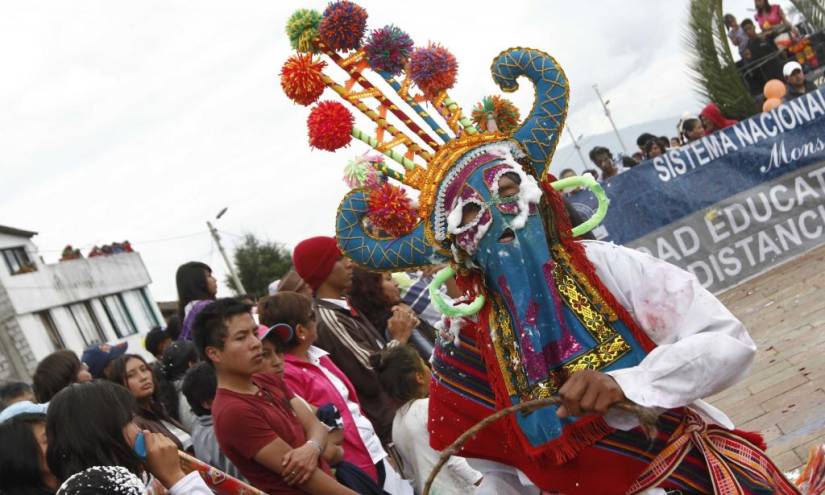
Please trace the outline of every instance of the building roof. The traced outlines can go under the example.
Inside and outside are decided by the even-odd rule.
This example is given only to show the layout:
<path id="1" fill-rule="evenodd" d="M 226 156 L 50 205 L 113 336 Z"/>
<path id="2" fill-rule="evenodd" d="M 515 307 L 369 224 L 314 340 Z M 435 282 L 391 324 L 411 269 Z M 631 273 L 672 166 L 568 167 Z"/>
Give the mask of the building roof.
<path id="1" fill-rule="evenodd" d="M 16 236 L 30 238 L 38 234 L 37 232 L 24 230 L 6 226 L 0 225 L 0 233 Z"/>

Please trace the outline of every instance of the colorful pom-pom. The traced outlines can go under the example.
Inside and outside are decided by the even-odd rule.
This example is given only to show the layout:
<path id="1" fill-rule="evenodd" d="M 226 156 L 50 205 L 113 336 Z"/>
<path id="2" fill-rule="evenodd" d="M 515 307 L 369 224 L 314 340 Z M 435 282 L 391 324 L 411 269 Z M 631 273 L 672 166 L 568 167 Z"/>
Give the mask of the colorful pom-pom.
<path id="1" fill-rule="evenodd" d="M 382 28 L 372 31 L 364 45 L 364 52 L 368 63 L 373 70 L 386 72 L 393 76 L 400 74 L 408 62 L 413 46 L 413 41 L 406 33 L 396 26 L 389 25 Z"/>
<path id="2" fill-rule="evenodd" d="M 445 90 L 452 88 L 456 81 L 458 65 L 455 56 L 442 46 L 436 43 L 429 43 L 426 48 L 416 48 L 411 55 L 409 65 L 409 74 L 418 87 L 428 96 L 432 97 Z"/>
<path id="3" fill-rule="evenodd" d="M 302 105 L 309 105 L 318 100 L 326 87 L 322 75 L 322 71 L 326 64 L 321 60 L 313 58 L 312 54 L 297 54 L 290 57 L 283 66 L 280 73 L 281 85 L 286 95 L 295 102 Z"/>
<path id="4" fill-rule="evenodd" d="M 354 124 L 354 117 L 343 104 L 332 101 L 322 101 L 317 104 L 310 113 L 307 122 L 310 146 L 327 151 L 334 151 L 348 145 L 352 138 L 352 132 Z"/>
<path id="5" fill-rule="evenodd" d="M 322 17 L 318 11 L 310 9 L 299 9 L 292 14 L 287 22 L 286 29 L 292 48 L 300 52 L 305 53 L 309 52 L 316 53 L 319 51 L 314 42 L 319 36 L 319 27 Z"/>
<path id="6" fill-rule="evenodd" d="M 497 95 L 484 97 L 474 108 L 472 114 L 472 119 L 477 128 L 483 132 L 492 132 L 497 131 L 505 133 L 510 133 L 520 124 L 520 114 L 518 108 L 510 101 Z"/>
<path id="7" fill-rule="evenodd" d="M 345 51 L 359 48 L 366 29 L 367 14 L 366 10 L 354 3 L 346 0 L 331 2 L 325 10 L 319 26 L 319 33 L 322 41 L 333 50 L 339 51 Z"/>
<path id="8" fill-rule="evenodd" d="M 383 157 L 379 155 L 361 155 L 349 161 L 345 167 L 344 172 L 344 181 L 351 189 L 360 188 L 373 188 L 378 186 L 382 181 L 381 175 L 373 164 L 379 163 L 383 163 Z"/>
<path id="9" fill-rule="evenodd" d="M 394 237 L 401 237 L 414 229 L 419 220 L 416 209 L 412 207 L 412 202 L 404 189 L 384 182 L 381 186 L 371 190 L 368 199 L 368 218 L 373 226 Z"/>

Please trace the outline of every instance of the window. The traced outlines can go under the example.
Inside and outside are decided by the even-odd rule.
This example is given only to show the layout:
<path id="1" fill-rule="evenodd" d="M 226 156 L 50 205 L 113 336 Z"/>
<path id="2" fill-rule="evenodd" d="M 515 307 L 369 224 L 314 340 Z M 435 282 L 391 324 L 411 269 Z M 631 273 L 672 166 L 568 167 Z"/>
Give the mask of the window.
<path id="1" fill-rule="evenodd" d="M 36 271 L 37 270 L 36 265 L 32 262 L 23 246 L 2 249 L 2 256 L 11 274 L 14 275 Z"/>
<path id="2" fill-rule="evenodd" d="M 93 312 L 90 311 L 91 307 L 88 301 L 86 302 L 69 305 L 68 308 L 80 332 L 86 346 L 102 343 L 106 340 L 101 328 Z"/>
<path id="3" fill-rule="evenodd" d="M 161 324 L 158 320 L 157 316 L 153 308 L 153 306 L 148 296 L 146 288 L 142 288 L 137 290 L 141 305 L 147 319 L 153 326 L 161 326 Z"/>
<path id="4" fill-rule="evenodd" d="M 125 303 L 121 294 L 114 294 L 116 295 L 105 296 L 102 300 L 104 308 L 117 335 L 120 338 L 137 333 L 134 321 Z"/>
<path id="5" fill-rule="evenodd" d="M 52 345 L 53 350 L 65 349 L 65 344 L 49 311 L 45 310 L 40 312 L 35 313 L 40 319 L 46 331 L 46 333 Z"/>

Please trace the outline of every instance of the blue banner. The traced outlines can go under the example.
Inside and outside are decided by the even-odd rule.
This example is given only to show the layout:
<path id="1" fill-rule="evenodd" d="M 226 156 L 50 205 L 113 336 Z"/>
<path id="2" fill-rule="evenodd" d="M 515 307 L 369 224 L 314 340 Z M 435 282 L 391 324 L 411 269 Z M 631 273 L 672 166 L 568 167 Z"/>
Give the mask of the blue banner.
<path id="1" fill-rule="evenodd" d="M 601 239 L 640 248 L 694 272 L 705 286 L 718 291 L 825 242 L 825 91 L 818 90 L 677 149 L 671 149 L 664 155 L 645 162 L 603 183 L 611 204 L 602 226 L 595 234 Z M 587 216 L 596 208 L 595 199 L 586 192 L 579 192 L 569 198 L 575 209 Z M 736 254 L 740 267 L 734 271 L 733 256 L 725 248 Z M 814 225 L 812 215 L 817 215 L 823 213 Z M 729 254 L 720 262 L 719 252 Z"/>

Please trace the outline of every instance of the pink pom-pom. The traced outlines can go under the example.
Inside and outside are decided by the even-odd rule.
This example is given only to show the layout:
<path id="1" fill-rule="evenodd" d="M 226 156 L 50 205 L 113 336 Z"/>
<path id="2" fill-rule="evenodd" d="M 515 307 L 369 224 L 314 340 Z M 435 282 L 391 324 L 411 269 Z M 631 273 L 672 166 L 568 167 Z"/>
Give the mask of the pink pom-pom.
<path id="1" fill-rule="evenodd" d="M 408 70 L 410 76 L 419 88 L 429 97 L 435 96 L 442 91 L 452 88 L 456 81 L 458 65 L 456 58 L 444 47 L 436 43 L 429 43 L 426 48 L 416 48 L 411 55 Z"/>
<path id="2" fill-rule="evenodd" d="M 313 60 L 312 54 L 298 54 L 290 57 L 285 63 L 281 70 L 281 85 L 286 95 L 295 102 L 304 105 L 313 104 L 321 95 L 326 87 L 322 75 L 322 70 L 326 64 L 320 60 Z"/>
<path id="3" fill-rule="evenodd" d="M 346 0 L 341 0 L 330 3 L 324 12 L 323 17 L 319 25 L 319 34 L 322 41 L 330 48 L 337 51 L 345 51 L 359 48 L 366 29 L 366 23 L 368 15 L 365 9 L 354 3 Z"/>
<path id="4" fill-rule="evenodd" d="M 351 141 L 354 122 L 354 117 L 343 104 L 331 101 L 322 101 L 317 104 L 310 113 L 307 122 L 310 146 L 327 151 L 334 151 L 348 145 Z"/>

